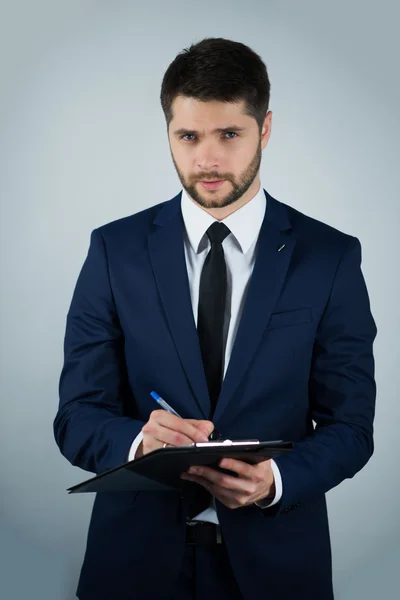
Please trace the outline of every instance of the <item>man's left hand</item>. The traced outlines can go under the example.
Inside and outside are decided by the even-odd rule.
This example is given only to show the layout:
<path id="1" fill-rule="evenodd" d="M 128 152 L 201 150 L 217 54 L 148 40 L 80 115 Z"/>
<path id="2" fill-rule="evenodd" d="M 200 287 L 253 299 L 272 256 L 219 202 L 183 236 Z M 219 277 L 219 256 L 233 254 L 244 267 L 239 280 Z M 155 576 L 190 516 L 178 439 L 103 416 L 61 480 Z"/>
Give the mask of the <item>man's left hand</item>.
<path id="1" fill-rule="evenodd" d="M 229 508 L 233 509 L 250 505 L 263 499 L 270 498 L 271 502 L 275 496 L 275 484 L 270 459 L 254 465 L 248 464 L 240 460 L 224 458 L 219 461 L 219 466 L 237 473 L 238 477 L 222 473 L 212 468 L 206 466 L 190 467 L 188 471 L 181 474 L 181 478 L 187 480 L 195 482 L 203 486 L 222 503 Z"/>

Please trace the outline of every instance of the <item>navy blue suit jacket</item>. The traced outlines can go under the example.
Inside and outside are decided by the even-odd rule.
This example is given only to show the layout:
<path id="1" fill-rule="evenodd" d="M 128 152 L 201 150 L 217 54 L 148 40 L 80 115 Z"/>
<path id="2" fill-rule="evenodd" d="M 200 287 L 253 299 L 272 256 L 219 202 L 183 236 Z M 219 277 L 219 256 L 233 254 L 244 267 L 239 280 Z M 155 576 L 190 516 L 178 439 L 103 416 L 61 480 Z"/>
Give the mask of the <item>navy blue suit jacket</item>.
<path id="1" fill-rule="evenodd" d="M 236 339 L 213 420 L 223 437 L 293 440 L 294 451 L 276 459 L 283 481 L 283 497 L 276 506 L 263 510 L 254 505 L 233 510 L 217 502 L 217 512 L 233 569 L 245 598 L 259 597 L 262 591 L 268 599 L 291 600 L 300 593 L 309 600 L 332 599 L 331 551 L 325 493 L 347 478 L 351 478 L 367 463 L 373 452 L 373 427 L 375 396 L 373 345 L 376 329 L 361 268 L 361 242 L 274 199 L 266 191 L 267 209 L 260 233 L 257 257 Z M 54 423 L 55 438 L 62 454 L 74 465 L 97 474 L 126 462 L 130 445 L 156 406 L 149 392 L 155 388 L 184 418 L 209 419 L 210 403 L 191 304 L 183 241 L 184 228 L 179 195 L 168 201 L 95 229 L 91 234 L 90 247 L 75 288 L 67 320 L 65 340 L 65 360 L 60 380 L 60 404 Z M 98 493 L 95 498 L 77 594 L 82 600 L 169 599 L 181 565 L 188 503 L 179 493 L 140 492 Z"/>

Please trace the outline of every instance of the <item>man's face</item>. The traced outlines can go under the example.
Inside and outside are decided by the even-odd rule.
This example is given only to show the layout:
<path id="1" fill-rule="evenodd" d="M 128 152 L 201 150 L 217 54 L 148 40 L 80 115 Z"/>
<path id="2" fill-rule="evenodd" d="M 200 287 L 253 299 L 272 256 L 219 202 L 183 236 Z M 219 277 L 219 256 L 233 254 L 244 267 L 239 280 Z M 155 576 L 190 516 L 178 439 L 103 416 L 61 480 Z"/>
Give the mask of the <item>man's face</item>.
<path id="1" fill-rule="evenodd" d="M 254 197 L 259 188 L 259 173 L 262 150 L 266 145 L 270 136 L 272 112 L 267 113 L 261 136 L 255 119 L 244 114 L 245 102 L 241 101 L 235 104 L 216 101 L 203 102 L 191 97 L 177 96 L 172 105 L 173 116 L 168 129 L 168 135 L 172 159 L 182 186 L 193 200 L 206 210 L 223 208 L 235 203 L 235 210 Z M 204 181 L 223 181 L 219 186 L 203 186 Z M 221 215 L 221 210 L 215 213 Z"/>

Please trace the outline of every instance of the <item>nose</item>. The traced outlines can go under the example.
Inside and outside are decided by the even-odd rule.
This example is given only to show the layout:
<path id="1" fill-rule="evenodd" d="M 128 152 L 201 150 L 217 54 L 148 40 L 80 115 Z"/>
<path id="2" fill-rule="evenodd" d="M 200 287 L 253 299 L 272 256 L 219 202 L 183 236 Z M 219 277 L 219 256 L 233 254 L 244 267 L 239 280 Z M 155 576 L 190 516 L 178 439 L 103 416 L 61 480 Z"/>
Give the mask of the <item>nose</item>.
<path id="1" fill-rule="evenodd" d="M 200 151 L 199 149 L 199 154 L 197 158 L 197 168 L 202 172 L 206 173 L 215 171 L 218 172 L 220 165 L 220 161 L 217 156 L 217 152 L 215 147 L 213 144 L 204 145 Z"/>

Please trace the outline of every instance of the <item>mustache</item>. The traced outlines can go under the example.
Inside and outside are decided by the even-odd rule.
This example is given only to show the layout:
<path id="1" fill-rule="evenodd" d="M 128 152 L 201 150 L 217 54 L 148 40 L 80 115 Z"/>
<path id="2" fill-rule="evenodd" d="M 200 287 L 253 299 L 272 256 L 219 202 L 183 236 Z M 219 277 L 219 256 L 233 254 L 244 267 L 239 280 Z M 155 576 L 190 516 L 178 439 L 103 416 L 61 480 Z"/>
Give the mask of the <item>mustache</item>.
<path id="1" fill-rule="evenodd" d="M 203 178 L 197 179 L 197 181 L 218 181 L 225 180 L 228 178 L 226 177 L 212 177 L 208 176 Z"/>

